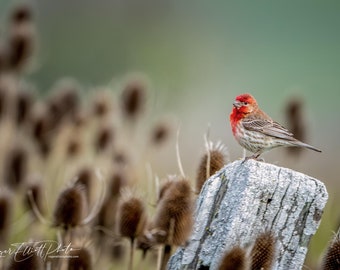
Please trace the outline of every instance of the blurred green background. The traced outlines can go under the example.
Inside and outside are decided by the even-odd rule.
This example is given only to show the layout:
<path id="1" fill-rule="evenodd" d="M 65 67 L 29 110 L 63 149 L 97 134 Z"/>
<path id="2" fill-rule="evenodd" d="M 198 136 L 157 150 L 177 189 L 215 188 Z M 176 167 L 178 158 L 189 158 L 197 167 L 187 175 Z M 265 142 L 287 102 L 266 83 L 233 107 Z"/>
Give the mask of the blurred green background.
<path id="1" fill-rule="evenodd" d="M 228 121 L 233 99 L 239 94 L 249 91 L 256 97 L 261 107 L 276 120 L 285 124 L 284 107 L 287 100 L 293 96 L 301 97 L 305 102 L 308 133 L 307 141 L 323 150 L 322 154 L 307 151 L 298 159 L 290 159 L 282 148 L 265 155 L 266 161 L 295 169 L 313 176 L 325 182 L 331 196 L 328 208 L 336 204 L 334 198 L 340 189 L 339 176 L 340 125 L 338 103 L 340 95 L 340 1 L 330 1 L 293 0 L 281 1 L 207 1 L 105 0 L 64 0 L 54 1 L 38 0 L 31 3 L 35 6 L 40 48 L 35 69 L 27 78 L 42 92 L 47 91 L 58 78 L 73 77 L 87 89 L 99 85 L 106 85 L 120 79 L 130 72 L 141 72 L 149 78 L 154 99 L 154 110 L 158 112 L 172 112 L 179 120 L 181 127 L 180 144 L 183 164 L 187 174 L 193 177 L 203 148 L 203 135 L 209 125 L 212 140 L 222 140 L 229 148 L 231 160 L 242 157 L 242 150 L 233 139 Z M 324 235 L 313 241 L 321 241 L 310 260 L 317 261 L 316 255 L 324 246 L 335 229 L 334 225 L 324 225 Z M 5 32 L 7 10 L 17 1 L 0 0 L 1 34 Z M 326 215 L 335 223 L 340 215 L 338 210 Z M 177 171 L 174 153 L 169 159 Z"/>

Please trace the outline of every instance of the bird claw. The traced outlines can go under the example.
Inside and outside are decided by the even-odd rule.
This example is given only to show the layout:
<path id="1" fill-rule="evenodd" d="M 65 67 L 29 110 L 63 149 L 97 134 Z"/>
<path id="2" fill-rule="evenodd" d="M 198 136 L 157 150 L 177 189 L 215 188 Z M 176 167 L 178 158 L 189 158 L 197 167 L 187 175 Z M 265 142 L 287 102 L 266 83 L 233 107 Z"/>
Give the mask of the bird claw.
<path id="1" fill-rule="evenodd" d="M 249 156 L 245 157 L 241 164 L 244 164 L 247 160 L 252 159 L 256 160 L 257 161 L 264 162 L 266 161 L 262 158 L 259 158 L 258 155 L 251 155 L 253 156 Z"/>

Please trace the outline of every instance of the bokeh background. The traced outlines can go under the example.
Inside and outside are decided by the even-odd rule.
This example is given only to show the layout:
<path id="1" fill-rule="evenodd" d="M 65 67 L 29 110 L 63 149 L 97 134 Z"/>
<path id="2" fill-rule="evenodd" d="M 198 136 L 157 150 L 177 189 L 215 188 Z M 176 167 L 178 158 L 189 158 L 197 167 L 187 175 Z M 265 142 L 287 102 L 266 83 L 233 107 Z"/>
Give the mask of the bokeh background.
<path id="1" fill-rule="evenodd" d="M 321 228 L 312 243 L 307 264 L 314 264 L 336 227 L 340 216 L 337 195 L 340 190 L 339 174 L 340 124 L 339 100 L 340 96 L 340 2 L 335 0 L 317 1 L 211 1 L 101 0 L 45 1 L 33 1 L 39 35 L 39 50 L 32 72 L 26 77 L 42 95 L 46 94 L 58 78 L 69 77 L 76 79 L 85 91 L 99 85 L 106 86 L 120 81 L 128 74 L 136 72 L 144 74 L 149 79 L 153 113 L 164 113 L 174 115 L 180 125 L 180 137 L 179 141 L 182 160 L 186 174 L 194 179 L 200 156 L 204 149 L 203 135 L 210 125 L 210 138 L 214 141 L 221 140 L 229 148 L 230 160 L 241 158 L 244 153 L 232 137 L 228 119 L 235 96 L 245 92 L 253 93 L 262 108 L 276 120 L 285 125 L 285 105 L 293 96 L 303 100 L 307 132 L 307 142 L 323 150 L 321 154 L 306 150 L 297 158 L 291 158 L 284 149 L 277 149 L 263 156 L 267 162 L 292 168 L 322 180 L 326 185 L 330 194 L 330 198 Z M 18 1 L 0 0 L 0 33 L 5 32 L 8 9 Z M 169 173 L 178 171 L 173 144 L 164 156 L 169 161 Z"/>

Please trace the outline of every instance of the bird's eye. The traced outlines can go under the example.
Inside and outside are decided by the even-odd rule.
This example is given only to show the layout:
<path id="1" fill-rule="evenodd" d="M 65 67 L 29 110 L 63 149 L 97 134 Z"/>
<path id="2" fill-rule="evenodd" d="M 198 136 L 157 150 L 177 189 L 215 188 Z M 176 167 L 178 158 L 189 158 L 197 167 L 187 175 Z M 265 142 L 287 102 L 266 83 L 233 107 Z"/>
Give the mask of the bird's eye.
<path id="1" fill-rule="evenodd" d="M 248 105 L 248 102 L 243 102 L 244 105 Z"/>

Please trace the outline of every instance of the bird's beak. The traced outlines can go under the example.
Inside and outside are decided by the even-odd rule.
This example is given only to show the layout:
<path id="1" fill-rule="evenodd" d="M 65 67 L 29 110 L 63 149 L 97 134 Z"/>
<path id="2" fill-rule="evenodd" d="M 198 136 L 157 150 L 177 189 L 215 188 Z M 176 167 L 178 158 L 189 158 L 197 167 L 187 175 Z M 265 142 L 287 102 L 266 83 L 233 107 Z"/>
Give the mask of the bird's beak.
<path id="1" fill-rule="evenodd" d="M 234 100 L 233 105 L 235 108 L 240 108 L 242 105 L 240 101 L 235 101 Z"/>

